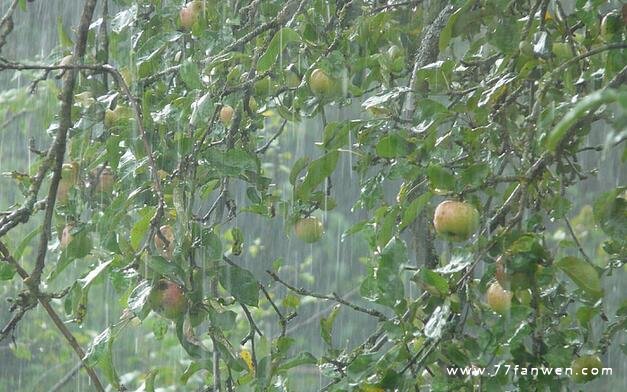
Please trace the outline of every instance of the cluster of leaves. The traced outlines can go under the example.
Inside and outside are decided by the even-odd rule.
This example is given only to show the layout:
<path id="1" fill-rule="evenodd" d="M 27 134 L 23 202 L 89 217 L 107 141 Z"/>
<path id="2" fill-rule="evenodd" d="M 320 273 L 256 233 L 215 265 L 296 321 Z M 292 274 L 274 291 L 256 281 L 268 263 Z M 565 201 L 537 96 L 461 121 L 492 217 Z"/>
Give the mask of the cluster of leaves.
<path id="1" fill-rule="evenodd" d="M 55 206 L 54 227 L 60 238 L 47 262 L 46 285 L 52 285 L 75 260 L 90 260 L 64 294 L 64 311 L 78 325 L 90 314 L 89 290 L 107 279 L 127 309 L 118 323 L 110 325 L 94 339 L 86 353 L 86 365 L 98 367 L 116 389 L 123 389 L 112 352 L 117 336 L 137 320 L 150 323 L 153 334 L 163 339 L 171 321 L 152 317 L 151 290 L 164 277 L 183 289 L 187 306 L 174 320 L 174 334 L 191 361 L 179 382 L 184 384 L 194 377 L 223 390 L 285 391 L 295 382 L 294 367 L 315 364 L 330 382 L 324 389 L 338 391 L 408 390 L 428 386 L 437 391 L 481 385 L 485 390 L 562 388 L 571 382 L 563 377 L 516 378 L 512 376 L 451 378 L 445 368 L 512 363 L 524 367 L 566 367 L 584 351 L 603 355 L 627 322 L 626 303 L 608 313 L 603 277 L 622 272 L 627 248 L 625 187 L 618 187 L 587 200 L 600 231 L 594 246 L 602 241 L 603 257 L 589 256 L 568 218 L 573 205 L 566 194 L 590 175 L 577 159 L 586 150 L 613 151 L 625 141 L 627 91 L 621 84 L 625 79 L 624 9 L 612 11 L 619 23 L 610 33 L 602 23 L 608 11 L 600 2 L 577 1 L 567 12 L 559 2 L 466 1 L 384 4 L 366 1 L 253 1 L 238 10 L 231 1 L 195 0 L 198 13 L 189 28 L 181 24 L 182 1 L 150 0 L 115 0 L 116 12 L 92 22 L 84 64 L 112 64 L 112 68 L 82 68 L 73 100 L 66 161 L 78 164 L 78 177 L 66 200 Z M 359 292 L 366 306 L 291 286 L 279 278 L 280 262 L 269 268 L 273 287 L 244 267 L 246 230 L 235 218 L 240 214 L 259 220 L 283 219 L 290 228 L 302 218 L 335 209 L 342 187 L 334 182 L 341 161 L 350 161 L 363 192 L 349 207 L 367 212 L 368 218 L 351 226 L 342 237 L 363 236 L 369 246 L 364 276 L 359 277 Z M 434 236 L 431 221 L 434 205 L 445 198 L 466 200 L 481 212 L 481 231 L 470 241 L 454 245 Z M 319 322 L 325 352 L 320 358 L 300 348 L 286 330 L 303 295 L 339 303 Z M 315 156 L 292 159 L 286 179 L 267 154 L 282 152 L 281 135 L 287 123 L 300 123 L 308 118 L 320 119 L 324 125 Z M 374 318 L 372 335 L 359 346 L 337 346 L 332 330 L 341 305 Z M 482 297 L 500 272 L 502 285 L 513 291 L 513 304 L 507 316 L 494 314 Z M 327 122 L 327 111 L 359 103 L 363 110 L 350 117 Z M 322 94 L 309 84 L 312 72 L 323 72 L 333 86 Z M 58 62 L 74 43 L 60 26 L 60 47 L 48 60 Z M 43 229 L 39 226 L 14 247 L 16 261 Z M 604 146 L 586 144 L 600 123 L 608 129 Z M 0 280 L 18 279 L 12 266 L 0 263 Z M 281 332 L 275 336 L 262 335 L 259 326 L 278 322 Z M 114 188 L 99 187 L 105 167 L 114 174 Z M 549 232 L 561 225 L 569 239 L 556 244 Z M 13 176 L 25 194 L 33 180 L 27 176 Z M 220 121 L 220 111 L 227 105 L 235 110 L 230 121 Z M 159 372 L 148 372 L 144 387 L 152 389 Z M 291 291 L 278 306 L 276 285 Z M 71 238 L 65 245 L 60 237 L 66 227 Z M 172 241 L 164 235 L 163 225 L 172 229 Z"/>

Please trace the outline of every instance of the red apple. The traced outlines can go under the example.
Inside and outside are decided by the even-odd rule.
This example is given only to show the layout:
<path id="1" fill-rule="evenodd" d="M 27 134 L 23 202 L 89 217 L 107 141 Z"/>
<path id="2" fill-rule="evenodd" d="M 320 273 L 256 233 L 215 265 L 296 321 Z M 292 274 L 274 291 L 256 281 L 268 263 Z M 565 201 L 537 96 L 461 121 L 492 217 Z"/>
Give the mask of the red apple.
<path id="1" fill-rule="evenodd" d="M 183 289 L 175 283 L 166 279 L 160 279 L 151 290 L 149 297 L 149 302 L 153 310 L 165 317 L 169 319 L 175 320 L 182 316 L 187 309 L 187 301 Z"/>
<path id="2" fill-rule="evenodd" d="M 436 232 L 451 241 L 458 242 L 468 240 L 475 232 L 479 226 L 479 213 L 470 203 L 448 200 L 441 203 L 436 207 L 433 222 Z"/>

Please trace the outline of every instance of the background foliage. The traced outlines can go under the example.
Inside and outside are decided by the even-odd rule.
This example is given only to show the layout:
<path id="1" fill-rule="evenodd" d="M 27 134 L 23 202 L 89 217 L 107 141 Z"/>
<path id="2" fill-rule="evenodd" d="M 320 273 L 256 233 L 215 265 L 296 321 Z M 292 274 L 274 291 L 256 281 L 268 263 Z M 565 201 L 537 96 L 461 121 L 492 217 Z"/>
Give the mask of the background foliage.
<path id="1" fill-rule="evenodd" d="M 0 390 L 99 390 L 98 381 L 112 390 L 363 391 L 399 390 L 625 390 L 625 304 L 626 202 L 624 166 L 626 126 L 625 6 L 615 1 L 360 1 L 354 0 L 198 1 L 199 17 L 189 29 L 181 25 L 182 0 L 42 1 L 11 0 L 0 5 L 0 172 L 0 296 L 7 300 L 0 314 Z M 524 367 L 569 367 L 573 358 L 595 353 L 614 373 L 580 386 L 566 376 L 449 377 L 446 367 L 513 365 Z M 446 199 L 465 200 L 480 211 L 481 227 L 469 242 L 449 243 L 432 230 L 433 208 Z M 175 321 L 151 311 L 148 293 L 162 276 L 184 287 L 187 308 Z M 501 267 L 513 293 L 511 311 L 501 316 L 487 306 L 484 295 Z M 294 223 L 311 215 L 323 221 L 325 233 L 321 241 L 307 245 L 294 236 Z M 61 163 L 76 163 L 78 178 L 64 202 L 56 190 L 64 180 Z M 163 224 L 174 230 L 172 258 L 157 249 L 153 239 Z M 313 94 L 309 79 L 315 68 L 329 76 L 332 88 L 324 94 Z M 113 189 L 102 191 L 98 186 L 104 166 L 112 168 Z M 232 121 L 223 124 L 218 115 L 225 104 L 235 108 Z M 64 228 L 73 236 L 67 248 L 60 244 Z M 91 374 L 80 369 L 79 354 Z"/>

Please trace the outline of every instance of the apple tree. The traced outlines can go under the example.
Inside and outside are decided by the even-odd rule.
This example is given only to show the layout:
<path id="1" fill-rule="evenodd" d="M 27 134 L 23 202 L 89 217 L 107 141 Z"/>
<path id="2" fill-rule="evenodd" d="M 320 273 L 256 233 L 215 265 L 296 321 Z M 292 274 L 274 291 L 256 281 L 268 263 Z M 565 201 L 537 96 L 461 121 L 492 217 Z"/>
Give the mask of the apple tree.
<path id="1" fill-rule="evenodd" d="M 39 127 L 30 143 L 23 134 L 22 154 L 31 153 L 30 161 L 0 157 L 5 176 L 0 187 L 11 199 L 0 199 L 0 280 L 11 300 L 2 310 L 0 341 L 20 342 L 24 318 L 42 311 L 78 359 L 94 390 L 168 387 L 172 390 L 255 391 L 577 390 L 584 381 L 624 388 L 624 330 L 627 323 L 627 304 L 623 299 L 627 232 L 627 194 L 624 167 L 627 118 L 626 7 L 615 1 L 504 0 L 408 1 L 326 0 L 85 0 L 67 3 L 80 9 L 80 18 L 57 25 L 58 46 L 39 58 L 11 58 L 6 49 L 21 44 L 15 33 L 24 15 L 35 11 L 39 1 L 11 0 L 0 22 L 0 74 L 28 79 L 28 84 L 0 91 L 0 118 L 10 119 L 23 108 Z M 504 373 L 505 364 L 522 368 L 574 368 L 575 375 Z M 450 368 L 502 368 L 497 374 L 450 374 Z M 158 352 L 128 351 L 130 333 Z M 348 247 L 358 260 L 348 269 L 335 254 Z M 613 368 L 614 376 L 583 376 L 581 369 Z M 310 255 L 303 262 L 290 263 L 288 248 Z M 102 297 L 116 312 L 102 321 Z M 313 325 L 319 338 L 315 343 L 300 333 Z M 342 282 L 330 289 L 326 283 L 335 278 Z M 105 286 L 112 289 L 107 298 L 99 296 Z"/>

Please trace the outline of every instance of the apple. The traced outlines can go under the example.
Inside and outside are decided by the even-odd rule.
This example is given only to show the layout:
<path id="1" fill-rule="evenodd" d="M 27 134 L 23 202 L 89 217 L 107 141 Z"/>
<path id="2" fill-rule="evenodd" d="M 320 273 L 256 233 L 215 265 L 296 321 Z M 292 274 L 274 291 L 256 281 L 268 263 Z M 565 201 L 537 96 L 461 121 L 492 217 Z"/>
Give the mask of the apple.
<path id="1" fill-rule="evenodd" d="M 579 383 L 585 383 L 592 380 L 598 376 L 601 371 L 603 364 L 599 357 L 595 355 L 584 355 L 572 361 L 571 365 L 572 373 L 572 378 L 574 382 Z"/>
<path id="2" fill-rule="evenodd" d="M 490 308 L 497 313 L 501 314 L 501 315 L 505 314 L 510 310 L 511 306 L 512 293 L 502 288 L 498 281 L 491 284 L 486 293 L 486 301 Z"/>
<path id="3" fill-rule="evenodd" d="M 174 232 L 172 227 L 168 225 L 162 225 L 159 230 L 165 239 L 169 242 L 167 246 L 161 238 L 157 233 L 154 236 L 154 243 L 160 254 L 167 259 L 171 261 L 175 245 L 175 241 Z"/>
<path id="4" fill-rule="evenodd" d="M 224 105 L 221 109 L 219 115 L 220 120 L 223 124 L 225 126 L 229 125 L 231 122 L 233 118 L 234 114 L 234 110 L 231 106 L 227 105 Z"/>
<path id="5" fill-rule="evenodd" d="M 70 223 L 66 224 L 62 231 L 61 237 L 60 240 L 60 248 L 65 250 L 73 239 L 73 236 L 71 232 L 74 228 L 74 224 Z"/>
<path id="6" fill-rule="evenodd" d="M 323 235 L 324 231 L 322 223 L 318 218 L 314 217 L 306 217 L 308 218 L 303 218 L 297 221 L 294 227 L 295 235 L 301 240 L 307 243 L 313 243 L 319 241 Z"/>
<path id="7" fill-rule="evenodd" d="M 75 186 L 78 179 L 78 163 L 73 162 L 69 163 L 63 164 L 61 174 L 61 178 L 58 185 L 56 198 L 58 202 L 62 205 L 67 204 L 69 197 L 69 190 L 74 186 Z"/>
<path id="8" fill-rule="evenodd" d="M 329 95 L 333 88 L 333 80 L 320 68 L 313 70 L 309 78 L 309 85 L 311 90 L 315 95 L 322 96 Z"/>
<path id="9" fill-rule="evenodd" d="M 183 289 L 175 283 L 166 279 L 160 279 L 152 288 L 148 300 L 153 310 L 168 319 L 175 320 L 182 316 L 187 309 L 187 301 Z"/>
<path id="10" fill-rule="evenodd" d="M 74 55 L 71 54 L 64 56 L 59 63 L 60 66 L 68 66 L 72 64 L 73 56 Z"/>
<path id="11" fill-rule="evenodd" d="M 434 215 L 433 222 L 436 232 L 446 238 L 450 241 L 457 242 L 465 241 L 471 237 L 479 227 L 479 213 L 470 203 L 448 200 L 441 203 L 436 207 Z"/>
<path id="12" fill-rule="evenodd" d="M 190 30 L 197 21 L 202 10 L 202 3 L 199 1 L 194 1 L 187 4 L 179 11 L 179 18 L 181 26 L 186 30 Z"/>
<path id="13" fill-rule="evenodd" d="M 109 194 L 112 193 L 114 185 L 114 177 L 111 167 L 107 166 L 101 170 L 96 168 L 95 174 L 101 173 L 96 181 L 95 188 L 96 192 Z"/>

